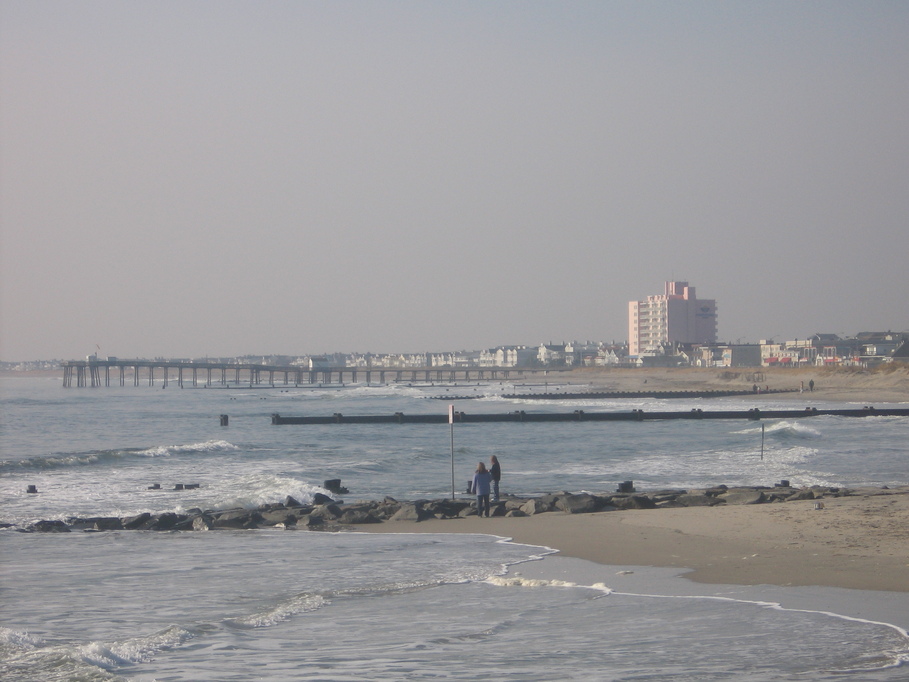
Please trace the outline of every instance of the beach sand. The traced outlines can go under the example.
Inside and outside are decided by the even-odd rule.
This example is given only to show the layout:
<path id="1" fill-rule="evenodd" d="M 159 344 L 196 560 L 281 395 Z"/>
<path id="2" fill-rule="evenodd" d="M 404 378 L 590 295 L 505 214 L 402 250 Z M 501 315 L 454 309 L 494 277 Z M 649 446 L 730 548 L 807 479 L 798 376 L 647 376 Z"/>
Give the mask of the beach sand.
<path id="1" fill-rule="evenodd" d="M 562 555 L 615 566 L 628 565 L 692 569 L 685 577 L 698 582 L 720 584 L 798 586 L 816 585 L 865 590 L 909 592 L 909 487 L 884 494 L 824 499 L 824 509 L 817 509 L 815 500 L 753 505 L 619 511 L 572 515 L 556 511 L 527 517 L 470 518 L 416 522 L 392 522 L 358 527 L 368 532 L 484 533 L 507 537 L 516 542 L 553 548 Z"/>
<path id="2" fill-rule="evenodd" d="M 853 368 L 823 368 L 809 367 L 785 369 L 781 368 L 663 368 L 630 369 L 582 368 L 564 372 L 554 372 L 548 377 L 551 384 L 562 382 L 587 386 L 587 390 L 643 391 L 748 390 L 756 385 L 774 390 L 787 390 L 793 392 L 772 394 L 773 400 L 788 400 L 810 404 L 814 401 L 842 401 L 873 405 L 888 402 L 909 402 L 909 363 L 889 363 L 873 369 Z M 744 402 L 752 401 L 752 395 L 738 398 Z M 809 391 L 809 383 L 814 380 L 815 390 Z"/>

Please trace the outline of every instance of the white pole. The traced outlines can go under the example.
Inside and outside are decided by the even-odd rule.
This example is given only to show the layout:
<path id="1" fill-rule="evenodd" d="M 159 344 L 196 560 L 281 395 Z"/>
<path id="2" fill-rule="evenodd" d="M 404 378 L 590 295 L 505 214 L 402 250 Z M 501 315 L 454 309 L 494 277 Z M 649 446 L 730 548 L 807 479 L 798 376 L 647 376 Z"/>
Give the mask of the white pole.
<path id="1" fill-rule="evenodd" d="M 765 426 L 762 422 L 762 428 L 761 449 L 761 460 L 763 460 L 764 456 L 764 440 Z"/>
<path id="2" fill-rule="evenodd" d="M 452 500 L 455 501 L 455 475 L 454 452 L 454 405 L 450 403 L 449 408 L 450 439 L 451 455 L 451 478 Z"/>

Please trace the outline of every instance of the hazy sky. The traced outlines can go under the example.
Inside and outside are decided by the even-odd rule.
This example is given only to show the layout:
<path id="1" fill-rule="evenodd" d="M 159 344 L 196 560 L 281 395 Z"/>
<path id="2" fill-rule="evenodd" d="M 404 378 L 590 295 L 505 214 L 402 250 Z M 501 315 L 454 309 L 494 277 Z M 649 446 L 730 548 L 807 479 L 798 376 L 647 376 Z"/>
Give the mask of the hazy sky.
<path id="1" fill-rule="evenodd" d="M 92 352 L 127 357 L 475 349 L 503 344 L 626 339 L 628 301 L 662 293 L 665 279 L 688 280 L 702 298 L 717 299 L 722 341 L 909 328 L 909 2 L 572 2 L 224 2 L 0 1 L 0 360 L 78 358 Z"/>

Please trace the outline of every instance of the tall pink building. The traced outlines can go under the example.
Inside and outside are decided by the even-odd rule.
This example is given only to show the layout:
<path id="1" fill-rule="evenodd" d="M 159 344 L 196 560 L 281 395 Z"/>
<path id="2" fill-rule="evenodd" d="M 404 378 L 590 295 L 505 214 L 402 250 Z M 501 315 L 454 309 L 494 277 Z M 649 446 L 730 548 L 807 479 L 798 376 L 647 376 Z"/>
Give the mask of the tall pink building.
<path id="1" fill-rule="evenodd" d="M 646 300 L 629 302 L 629 354 L 635 356 L 649 350 L 654 350 L 665 344 L 713 343 L 717 342 L 717 309 L 715 300 L 700 300 L 696 298 L 695 289 L 686 282 L 665 282 L 664 294 L 648 296 Z"/>

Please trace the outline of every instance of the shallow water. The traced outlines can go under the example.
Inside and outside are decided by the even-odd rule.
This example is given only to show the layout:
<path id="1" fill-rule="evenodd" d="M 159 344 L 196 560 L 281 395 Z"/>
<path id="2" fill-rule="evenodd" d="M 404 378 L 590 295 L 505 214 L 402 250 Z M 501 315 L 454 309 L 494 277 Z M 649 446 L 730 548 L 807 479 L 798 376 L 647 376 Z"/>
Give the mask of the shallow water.
<path id="1" fill-rule="evenodd" d="M 516 680 L 579 679 L 779 679 L 824 679 L 838 677 L 889 680 L 904 679 L 909 645 L 906 634 L 898 628 L 811 611 L 791 611 L 762 600 L 666 593 L 667 580 L 638 582 L 631 591 L 626 577 L 607 567 L 580 587 L 546 574 L 546 560 L 537 567 L 523 563 L 547 550 L 502 542 L 490 536 L 327 533 L 279 531 L 195 533 L 114 532 L 59 535 L 0 534 L 4 560 L 0 673 L 4 679 L 30 680 L 126 678 L 136 680 L 361 679 L 475 679 L 478 674 Z"/>

